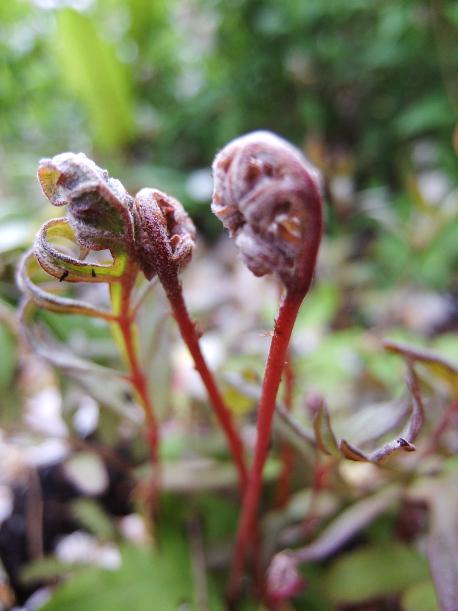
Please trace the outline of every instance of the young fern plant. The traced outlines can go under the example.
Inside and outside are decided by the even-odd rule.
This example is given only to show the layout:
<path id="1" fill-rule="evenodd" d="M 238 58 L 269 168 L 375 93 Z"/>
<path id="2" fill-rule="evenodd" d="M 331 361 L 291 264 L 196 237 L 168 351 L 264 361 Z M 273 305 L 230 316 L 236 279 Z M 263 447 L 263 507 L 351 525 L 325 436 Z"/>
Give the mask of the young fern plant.
<path id="1" fill-rule="evenodd" d="M 261 491 L 263 471 L 268 454 L 274 410 L 293 328 L 300 306 L 310 287 L 313 278 L 323 227 L 319 174 L 298 150 L 272 133 L 259 131 L 243 136 L 229 143 L 216 157 L 213 165 L 214 187 L 212 210 L 228 230 L 236 245 L 244 262 L 257 277 L 273 273 L 285 286 L 274 328 L 263 379 L 257 419 L 257 437 L 248 485 L 245 492 L 237 532 L 229 583 L 228 597 L 231 604 L 237 599 L 246 556 L 256 534 L 256 520 Z"/>
<path id="2" fill-rule="evenodd" d="M 188 347 L 207 391 L 217 419 L 225 434 L 238 473 L 241 489 L 246 485 L 246 473 L 243 444 L 202 353 L 196 328 L 189 315 L 183 296 L 179 273 L 191 259 L 195 240 L 195 227 L 179 201 L 155 189 L 143 189 L 133 199 L 119 181 L 111 177 L 83 154 L 65 153 L 39 163 L 38 178 L 45 196 L 56 206 L 67 205 L 67 217 L 49 220 L 39 231 L 33 248 L 25 254 L 19 266 L 18 281 L 21 289 L 37 306 L 58 312 L 77 313 L 102 319 L 110 323 L 121 345 L 129 370 L 128 378 L 144 411 L 151 460 L 157 467 L 159 460 L 159 432 L 152 400 L 148 390 L 148 381 L 138 355 L 138 332 L 136 322 L 138 307 L 133 298 L 134 289 L 141 272 L 150 281 L 157 276 L 164 288 L 182 336 Z M 50 293 L 32 282 L 30 273 L 35 258 L 46 273 L 62 282 L 108 283 L 110 290 L 111 310 L 103 310 L 87 303 Z M 56 248 L 52 242 L 59 238 L 70 240 L 81 250 L 80 258 L 72 257 Z M 91 263 L 85 260 L 89 251 L 100 251 L 110 249 L 112 257 L 111 264 Z"/>

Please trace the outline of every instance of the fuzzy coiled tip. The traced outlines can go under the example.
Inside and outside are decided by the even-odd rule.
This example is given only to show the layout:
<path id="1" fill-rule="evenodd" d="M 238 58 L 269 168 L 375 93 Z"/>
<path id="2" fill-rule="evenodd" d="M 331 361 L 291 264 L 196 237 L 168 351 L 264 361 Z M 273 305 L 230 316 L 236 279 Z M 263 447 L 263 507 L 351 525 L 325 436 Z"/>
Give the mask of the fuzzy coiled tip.
<path id="1" fill-rule="evenodd" d="M 75 232 L 77 241 L 83 246 L 95 250 L 107 248 L 117 248 L 130 249 L 133 241 L 131 211 L 132 199 L 119 181 L 110 177 L 107 171 L 100 168 L 82 152 L 78 154 L 67 152 L 40 161 L 37 176 L 44 194 L 51 203 L 56 206 L 68 205 L 68 219 Z"/>
<path id="2" fill-rule="evenodd" d="M 218 153 L 213 164 L 214 187 L 212 209 L 234 240 L 244 262 L 255 275 L 260 276 L 271 273 L 277 275 L 289 290 L 305 291 L 310 283 L 322 234 L 322 206 L 320 174 L 297 148 L 275 134 L 265 131 L 256 131 L 233 140 Z"/>
<path id="3" fill-rule="evenodd" d="M 75 196 L 75 190 L 79 188 L 84 184 L 86 190 L 90 185 L 95 187 L 100 179 L 107 180 L 108 176 L 107 172 L 97 167 L 95 163 L 91 160 L 83 153 L 76 153 L 67 152 L 56 155 L 52 158 L 45 158 L 40 160 L 37 174 L 40 185 L 45 195 L 53 205 L 60 206 L 70 204 Z"/>
<path id="4" fill-rule="evenodd" d="M 191 219 L 180 202 L 167 194 L 156 189 L 145 188 L 138 192 L 134 200 L 133 211 L 137 249 L 136 254 L 143 272 L 147 278 L 151 279 L 162 268 L 170 268 L 170 266 L 179 271 L 184 268 L 191 259 L 196 237 L 196 229 Z"/>

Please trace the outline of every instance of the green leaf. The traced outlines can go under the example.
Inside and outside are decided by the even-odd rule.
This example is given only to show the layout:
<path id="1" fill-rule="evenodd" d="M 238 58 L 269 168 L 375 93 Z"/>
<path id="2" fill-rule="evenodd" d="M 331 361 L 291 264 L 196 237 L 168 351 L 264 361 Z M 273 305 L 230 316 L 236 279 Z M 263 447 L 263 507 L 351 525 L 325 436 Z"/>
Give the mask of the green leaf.
<path id="1" fill-rule="evenodd" d="M 49 602 L 44 605 L 43 611 L 99 611 L 103 610 L 116 611 L 124 611 L 130 609 L 137 611 L 150 611 L 155 608 L 164 611 L 176 611 L 183 603 L 188 602 L 190 611 L 198 611 L 193 598 L 193 588 L 191 576 L 189 551 L 186 542 L 179 529 L 168 529 L 165 536 L 161 538 L 159 545 L 161 551 L 155 552 L 148 548 L 140 548 L 127 545 L 121 548 L 122 566 L 119 570 L 110 571 L 93 568 L 82 571 L 57 589 Z M 215 611 L 222 609 L 218 601 L 212 601 Z"/>
<path id="2" fill-rule="evenodd" d="M 68 313 L 76 313 L 108 320 L 112 320 L 113 316 L 111 312 L 93 307 L 92 305 L 79 300 L 60 296 L 57 292 L 46 291 L 32 281 L 31 276 L 33 273 L 33 266 L 38 265 L 32 250 L 28 250 L 22 257 L 19 263 L 17 274 L 17 282 L 20 289 L 24 293 L 30 298 L 28 305 L 23 308 L 24 319 L 28 320 L 32 317 L 34 309 L 32 305 L 55 312 Z M 58 287 L 52 290 L 57 291 Z"/>
<path id="3" fill-rule="evenodd" d="M 409 107 L 398 115 L 395 122 L 395 126 L 399 136 L 407 138 L 421 134 L 431 130 L 437 129 L 446 126 L 451 126 L 453 122 L 451 109 L 446 97 L 436 92 L 425 96 L 414 104 Z"/>
<path id="4" fill-rule="evenodd" d="M 21 572 L 21 581 L 26 584 L 32 583 L 38 581 L 55 579 L 58 576 L 62 576 L 68 574 L 71 569 L 69 564 L 60 561 L 56 558 L 51 556 L 46 556 L 26 565 L 24 569 Z"/>
<path id="5" fill-rule="evenodd" d="M 357 603 L 380 596 L 385 596 L 401 592 L 408 587 L 427 577 L 429 573 L 426 559 L 408 547 L 397 543 L 390 543 L 381 545 L 366 547 L 339 557 L 329 568 L 322 578 L 321 585 L 323 590 L 334 603 Z"/>
<path id="6" fill-rule="evenodd" d="M 439 611 L 439 608 L 435 591 L 431 580 L 426 580 L 412 586 L 405 591 L 401 602 L 403 611 Z"/>
<path id="7" fill-rule="evenodd" d="M 199 496 L 196 503 L 200 513 L 204 516 L 205 534 L 209 541 L 227 538 L 232 538 L 236 528 L 238 518 L 237 507 L 235 503 L 227 498 L 208 494 L 204 494 Z"/>
<path id="8" fill-rule="evenodd" d="M 298 328 L 312 327 L 314 328 L 324 326 L 330 323 L 335 315 L 340 303 L 340 296 L 338 287 L 334 284 L 319 283 L 314 289 L 307 298 L 306 303 L 299 313 L 297 323 Z"/>
<path id="9" fill-rule="evenodd" d="M 101 37 L 92 21 L 86 16 L 73 10 L 67 9 L 59 12 L 57 19 L 57 34 L 58 56 L 63 78 L 86 106 L 93 126 L 95 136 L 100 146 L 107 150 L 113 150 L 129 141 L 134 132 L 131 92 L 131 87 L 126 69 L 117 58 L 113 47 Z"/>
<path id="10" fill-rule="evenodd" d="M 97 502 L 88 498 L 79 498 L 71 503 L 71 511 L 76 520 L 92 533 L 100 540 L 109 541 L 115 537 L 115 530 L 113 524 Z"/>
<path id="11" fill-rule="evenodd" d="M 16 344 L 12 334 L 6 326 L 0 322 L 0 353 L 2 356 L 2 363 L 0 369 L 0 392 L 6 392 L 10 386 L 12 382 L 16 366 Z"/>
<path id="12" fill-rule="evenodd" d="M 184 460 L 171 461 L 163 464 L 161 473 L 162 489 L 171 492 L 182 492 L 216 490 L 236 486 L 237 476 L 235 468 L 232 463 L 219 461 L 211 459 L 191 459 L 188 457 Z"/>
<path id="13" fill-rule="evenodd" d="M 64 278 L 66 282 L 110 282 L 121 276 L 124 270 L 126 256 L 121 254 L 113 259 L 112 263 L 104 264 L 87 262 L 61 252 L 50 243 L 50 238 L 65 238 L 72 241 L 75 245 L 75 233 L 67 219 L 57 218 L 46 222 L 39 231 L 35 240 L 34 253 L 42 268 L 49 274 L 62 281 Z"/>
<path id="14" fill-rule="evenodd" d="M 323 337 L 318 346 L 304 357 L 300 357 L 295 360 L 297 378 L 313 381 L 313 388 L 322 395 L 331 396 L 334 391 L 337 395 L 336 400 L 341 396 L 343 387 L 355 376 L 355 370 L 359 367 L 358 342 L 360 335 L 360 330 L 350 328 L 342 331 L 335 331 L 331 334 Z"/>

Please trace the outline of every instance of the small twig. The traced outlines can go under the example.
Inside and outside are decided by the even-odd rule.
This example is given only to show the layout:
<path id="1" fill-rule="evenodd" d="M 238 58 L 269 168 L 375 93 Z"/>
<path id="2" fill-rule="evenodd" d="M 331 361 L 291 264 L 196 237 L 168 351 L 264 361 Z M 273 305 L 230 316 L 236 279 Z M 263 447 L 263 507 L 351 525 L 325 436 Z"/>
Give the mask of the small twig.
<path id="1" fill-rule="evenodd" d="M 427 366 L 430 364 L 434 364 L 439 366 L 452 375 L 458 374 L 458 369 L 455 365 L 433 352 L 419 347 L 415 347 L 391 340 L 383 340 L 382 345 L 388 351 L 403 356 L 408 361 L 412 363 L 418 362 Z"/>
<path id="2" fill-rule="evenodd" d="M 306 447 L 315 448 L 315 439 L 312 431 L 304 426 L 296 420 L 292 414 L 288 411 L 283 403 L 277 400 L 275 407 L 274 422 L 274 426 L 277 425 L 278 433 L 286 437 L 280 427 L 285 427 L 291 434 L 299 439 L 304 443 Z M 258 402 L 261 395 L 261 391 L 259 387 L 246 381 L 239 375 L 232 373 L 228 373 L 223 377 L 229 384 L 235 388 L 242 394 Z"/>
<path id="3" fill-rule="evenodd" d="M 449 404 L 441 418 L 431 434 L 428 443 L 424 449 L 422 455 L 423 457 L 433 453 L 436 449 L 440 442 L 440 440 L 443 434 L 447 429 L 453 417 L 458 411 L 458 400 L 456 400 Z"/>
<path id="4" fill-rule="evenodd" d="M 408 370 L 406 383 L 411 393 L 412 403 L 412 414 L 404 433 L 403 436 L 408 443 L 413 443 L 416 439 L 423 425 L 424 419 L 424 409 L 420 391 L 418 378 L 412 362 L 408 360 L 407 364 Z"/>
<path id="5" fill-rule="evenodd" d="M 201 525 L 198 516 L 194 515 L 188 522 L 187 527 L 189 537 L 191 556 L 192 560 L 191 564 L 196 606 L 199 611 L 211 611 L 208 590 L 208 583 L 206 567 L 206 560 Z"/>
<path id="6" fill-rule="evenodd" d="M 407 452 L 414 452 L 416 448 L 413 442 L 415 441 L 422 427 L 424 420 L 424 410 L 417 376 L 411 360 L 407 359 L 408 374 L 407 374 L 406 383 L 410 391 L 412 408 L 410 418 L 402 434 L 395 439 L 386 443 L 379 448 L 370 453 L 367 453 L 343 439 L 339 442 L 339 449 L 345 457 L 351 460 L 365 462 L 371 462 L 377 464 L 383 464 L 391 455 L 400 451 Z"/>
<path id="7" fill-rule="evenodd" d="M 374 495 L 369 496 L 357 502 L 341 513 L 337 517 L 314 542 L 302 548 L 291 552 L 298 562 L 309 562 L 326 558 L 358 532 L 373 521 L 376 517 L 401 497 L 402 488 L 396 484 Z"/>

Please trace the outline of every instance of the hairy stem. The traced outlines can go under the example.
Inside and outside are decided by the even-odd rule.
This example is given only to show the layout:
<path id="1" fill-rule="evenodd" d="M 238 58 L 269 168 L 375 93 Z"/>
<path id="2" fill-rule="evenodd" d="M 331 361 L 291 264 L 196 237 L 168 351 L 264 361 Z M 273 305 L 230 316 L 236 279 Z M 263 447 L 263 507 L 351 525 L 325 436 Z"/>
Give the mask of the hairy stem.
<path id="1" fill-rule="evenodd" d="M 247 472 L 244 459 L 244 448 L 240 437 L 233 423 L 232 417 L 223 400 L 212 374 L 207 365 L 199 344 L 199 336 L 186 308 L 179 276 L 180 268 L 191 256 L 195 231 L 180 204 L 175 200 L 156 190 L 144 189 L 137 194 L 134 209 L 139 238 L 143 238 L 142 246 L 138 251 L 143 271 L 148 278 L 157 275 L 165 291 L 182 336 L 189 350 L 205 387 L 218 420 L 226 436 L 234 462 L 238 470 L 241 488 L 244 489 L 247 481 Z"/>
<path id="2" fill-rule="evenodd" d="M 280 508 L 285 506 L 288 499 L 291 485 L 291 479 L 294 457 L 294 449 L 287 441 L 281 445 L 281 459 L 282 465 L 276 493 L 276 506 Z M 284 404 L 289 413 L 292 408 L 294 381 L 294 371 L 291 360 L 291 351 L 289 351 L 284 367 L 283 375 L 284 389 Z"/>
<path id="3" fill-rule="evenodd" d="M 242 509 L 237 531 L 236 539 L 228 590 L 228 597 L 230 602 L 235 601 L 238 595 L 241 577 L 248 549 L 253 539 L 253 534 L 256 530 L 255 525 L 261 491 L 263 471 L 268 452 L 272 422 L 277 395 L 287 354 L 289 341 L 299 308 L 303 298 L 302 294 L 287 292 L 280 307 L 279 314 L 277 319 L 266 365 L 258 413 L 257 430 L 257 439 L 255 448 L 253 464 L 249 476 L 249 480 L 244 497 Z"/>
<path id="4" fill-rule="evenodd" d="M 244 447 L 231 415 L 223 400 L 212 373 L 209 369 L 200 347 L 198 333 L 194 323 L 191 319 L 184 300 L 182 290 L 178 278 L 174 281 L 169 277 L 167 283 L 163 282 L 167 295 L 172 307 L 173 313 L 183 338 L 191 354 L 198 372 L 206 389 L 218 420 L 226 436 L 229 447 L 238 472 L 241 489 L 245 489 L 248 479 L 247 469 L 245 464 Z"/>
<path id="5" fill-rule="evenodd" d="M 147 431 L 147 438 L 151 461 L 154 468 L 159 468 L 159 433 L 152 401 L 149 394 L 147 378 L 139 362 L 136 338 L 136 327 L 134 317 L 131 308 L 131 297 L 138 271 L 137 265 L 133 261 L 128 261 L 121 282 L 118 286 L 120 291 L 119 295 L 116 299 L 112 299 L 116 315 L 116 321 L 122 341 L 129 370 L 129 379 L 144 413 Z"/>

